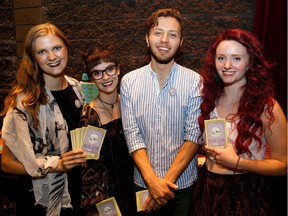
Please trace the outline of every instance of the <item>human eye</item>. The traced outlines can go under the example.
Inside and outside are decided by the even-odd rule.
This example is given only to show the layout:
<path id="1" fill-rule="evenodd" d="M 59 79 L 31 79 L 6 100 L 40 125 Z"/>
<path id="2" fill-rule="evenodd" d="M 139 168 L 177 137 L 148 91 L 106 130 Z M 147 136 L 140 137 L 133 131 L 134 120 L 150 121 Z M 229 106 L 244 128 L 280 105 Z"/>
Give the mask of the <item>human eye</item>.
<path id="1" fill-rule="evenodd" d="M 98 70 L 94 70 L 93 72 L 92 70 L 92 75 L 97 77 L 101 76 L 103 72 Z"/>
<path id="2" fill-rule="evenodd" d="M 178 36 L 178 34 L 173 32 L 174 33 L 170 33 L 170 37 L 175 38 L 179 37 Z"/>
<path id="3" fill-rule="evenodd" d="M 163 33 L 160 31 L 154 31 L 154 33 L 153 34 L 157 36 L 161 35 Z"/>
<path id="4" fill-rule="evenodd" d="M 37 51 L 37 54 L 40 55 L 45 55 L 46 53 L 46 51 L 44 50 L 41 50 Z"/>
<path id="5" fill-rule="evenodd" d="M 113 71 L 114 70 L 114 66 L 112 65 L 113 66 L 109 66 L 106 68 L 106 72 L 108 72 L 108 73 Z"/>
<path id="6" fill-rule="evenodd" d="M 56 51 L 60 51 L 62 48 L 62 46 L 58 45 L 59 46 L 55 46 L 54 49 Z"/>
<path id="7" fill-rule="evenodd" d="M 241 57 L 234 57 L 234 61 L 238 62 L 241 61 Z"/>
<path id="8" fill-rule="evenodd" d="M 220 56 L 219 55 L 216 59 L 218 60 L 216 61 L 223 62 L 224 61 L 224 57 Z"/>

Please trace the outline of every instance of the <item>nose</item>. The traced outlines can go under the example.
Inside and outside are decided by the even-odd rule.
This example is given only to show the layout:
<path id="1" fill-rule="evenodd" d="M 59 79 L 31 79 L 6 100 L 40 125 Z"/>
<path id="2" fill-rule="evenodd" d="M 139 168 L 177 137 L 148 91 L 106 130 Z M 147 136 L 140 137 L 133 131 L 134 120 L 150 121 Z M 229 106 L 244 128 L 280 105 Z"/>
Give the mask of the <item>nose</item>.
<path id="1" fill-rule="evenodd" d="M 164 33 L 161 38 L 162 43 L 163 42 L 167 42 L 168 40 L 168 34 L 166 33 Z"/>
<path id="2" fill-rule="evenodd" d="M 107 74 L 106 70 L 102 72 L 103 74 L 102 80 L 103 79 L 107 79 L 108 77 L 108 80 L 110 76 Z"/>
<path id="3" fill-rule="evenodd" d="M 49 52 L 48 55 L 48 60 L 53 60 L 57 57 L 56 56 L 53 52 Z"/>
<path id="4" fill-rule="evenodd" d="M 231 68 L 232 67 L 232 63 L 228 60 L 226 60 L 224 64 L 224 68 L 227 69 Z"/>

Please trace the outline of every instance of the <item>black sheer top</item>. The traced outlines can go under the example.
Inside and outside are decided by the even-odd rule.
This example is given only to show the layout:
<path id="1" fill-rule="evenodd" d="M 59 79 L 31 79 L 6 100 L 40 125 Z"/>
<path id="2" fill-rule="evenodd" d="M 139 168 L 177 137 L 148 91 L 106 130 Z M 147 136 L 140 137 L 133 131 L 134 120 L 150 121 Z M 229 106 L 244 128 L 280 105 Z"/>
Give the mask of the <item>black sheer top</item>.
<path id="1" fill-rule="evenodd" d="M 99 160 L 88 160 L 81 172 L 82 180 L 82 199 L 81 204 L 84 209 L 87 216 L 92 215 L 99 215 L 95 204 L 103 200 L 114 196 L 123 216 L 136 215 L 136 204 L 133 179 L 133 160 L 129 153 L 124 136 L 121 119 L 114 120 L 106 124 L 102 125 L 98 114 L 91 106 L 86 105 L 83 110 L 80 119 L 80 127 L 85 127 L 89 125 L 100 127 L 107 130 L 105 138 L 101 150 Z"/>

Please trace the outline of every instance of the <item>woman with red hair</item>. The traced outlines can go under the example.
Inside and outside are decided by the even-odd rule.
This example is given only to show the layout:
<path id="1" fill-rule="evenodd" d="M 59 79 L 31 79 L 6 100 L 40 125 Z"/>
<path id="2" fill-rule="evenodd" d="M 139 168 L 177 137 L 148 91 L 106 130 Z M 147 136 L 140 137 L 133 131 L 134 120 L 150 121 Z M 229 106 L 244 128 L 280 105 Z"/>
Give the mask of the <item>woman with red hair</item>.
<path id="1" fill-rule="evenodd" d="M 262 52 L 262 48 L 257 39 L 249 32 L 239 29 L 230 29 L 218 36 L 206 54 L 205 65 L 203 69 L 203 83 L 201 111 L 199 118 L 199 123 L 203 136 L 205 132 L 204 121 L 211 119 L 225 119 L 227 131 L 227 143 L 225 148 L 215 148 L 205 145 L 206 155 L 206 161 L 199 173 L 199 177 L 195 187 L 190 214 L 199 216 L 204 215 L 273 215 L 273 200 L 269 183 L 267 176 L 284 176 L 287 172 L 287 125 L 285 116 L 280 106 L 273 97 L 274 93 L 272 82 L 269 73 L 271 66 L 265 59 Z M 269 142 L 270 156 L 266 158 L 266 150 Z"/>

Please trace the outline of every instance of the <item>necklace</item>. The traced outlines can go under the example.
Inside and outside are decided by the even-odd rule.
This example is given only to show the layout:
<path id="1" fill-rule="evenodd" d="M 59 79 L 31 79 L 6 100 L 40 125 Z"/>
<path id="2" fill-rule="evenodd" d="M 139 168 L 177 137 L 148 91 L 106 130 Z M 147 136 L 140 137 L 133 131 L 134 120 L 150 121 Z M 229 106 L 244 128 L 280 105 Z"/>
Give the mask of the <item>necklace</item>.
<path id="1" fill-rule="evenodd" d="M 110 105 L 113 110 L 114 106 L 118 100 L 118 96 L 117 95 L 116 99 L 114 103 L 108 103 L 104 101 L 98 96 L 98 98 L 102 104 L 102 105 L 106 104 L 106 105 Z M 105 106 L 103 107 L 107 108 Z M 103 104 L 103 103 L 104 103 L 105 104 Z"/>
<path id="2" fill-rule="evenodd" d="M 106 102 L 102 101 L 98 96 L 98 98 L 105 110 L 109 113 L 113 120 L 115 120 L 114 116 L 112 114 L 107 108 L 104 104 Z M 114 104 L 117 102 L 117 98 L 115 102 L 113 105 L 113 106 L 110 104 L 107 105 L 111 105 L 112 109 L 114 108 Z"/>

